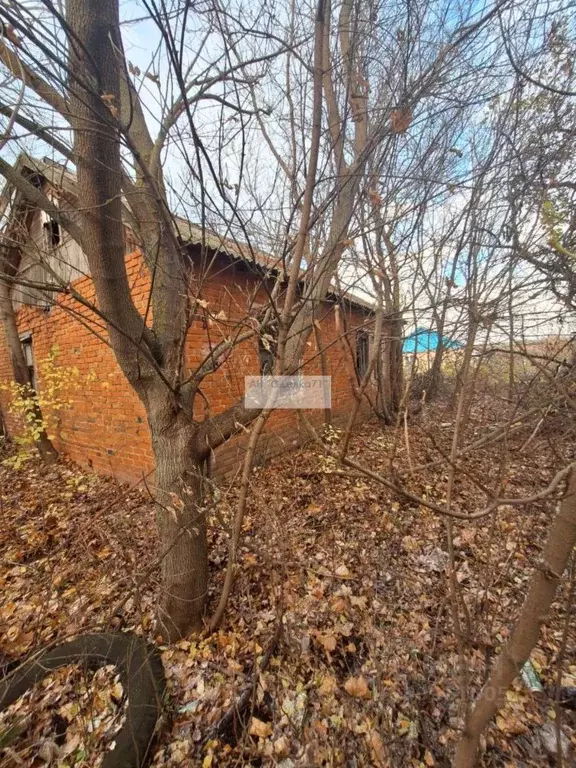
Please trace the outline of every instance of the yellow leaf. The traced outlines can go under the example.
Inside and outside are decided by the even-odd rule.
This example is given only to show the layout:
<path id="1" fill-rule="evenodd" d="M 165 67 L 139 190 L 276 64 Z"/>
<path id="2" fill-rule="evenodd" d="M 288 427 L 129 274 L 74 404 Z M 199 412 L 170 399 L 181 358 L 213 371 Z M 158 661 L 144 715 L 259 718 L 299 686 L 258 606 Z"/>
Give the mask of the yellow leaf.
<path id="1" fill-rule="evenodd" d="M 496 719 L 496 723 L 498 728 L 502 731 L 506 732 L 507 730 L 507 725 L 506 721 L 502 716 L 498 716 Z"/>
<path id="2" fill-rule="evenodd" d="M 111 692 L 114 697 L 118 700 L 122 699 L 123 693 L 123 687 L 121 683 L 117 681 L 112 688 Z"/>
<path id="3" fill-rule="evenodd" d="M 506 696 L 507 699 L 512 702 L 519 702 L 523 701 L 523 697 L 517 692 L 513 691 L 509 690 L 511 691 L 507 691 Z"/>
<path id="4" fill-rule="evenodd" d="M 424 761 L 427 766 L 433 766 L 435 765 L 435 761 L 433 756 L 432 755 L 429 750 L 426 750 L 425 753 L 424 757 Z"/>

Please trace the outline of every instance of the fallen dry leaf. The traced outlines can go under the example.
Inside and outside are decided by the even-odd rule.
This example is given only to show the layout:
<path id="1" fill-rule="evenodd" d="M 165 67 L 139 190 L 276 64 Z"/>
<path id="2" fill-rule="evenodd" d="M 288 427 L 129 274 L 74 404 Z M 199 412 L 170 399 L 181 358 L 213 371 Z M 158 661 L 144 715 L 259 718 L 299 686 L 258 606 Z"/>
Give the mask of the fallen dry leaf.
<path id="1" fill-rule="evenodd" d="M 388 765 L 388 755 L 381 736 L 377 730 L 371 730 L 369 734 L 369 743 L 372 751 L 375 764 L 383 768 Z"/>
<path id="2" fill-rule="evenodd" d="M 288 755 L 290 748 L 289 742 L 286 736 L 282 736 L 275 740 L 273 746 L 275 755 L 279 757 L 284 757 Z"/>
<path id="3" fill-rule="evenodd" d="M 263 721 L 254 716 L 251 718 L 249 730 L 250 735 L 256 736 L 260 738 L 265 738 L 269 737 L 272 733 L 273 729 L 271 724 Z"/>
<path id="4" fill-rule="evenodd" d="M 362 675 L 358 677 L 350 677 L 345 683 L 344 688 L 349 695 L 358 698 L 367 698 L 370 694 L 369 686 L 366 680 Z"/>
<path id="5" fill-rule="evenodd" d="M 244 544 L 238 558 L 238 586 L 223 630 L 203 639 L 164 645 L 162 656 L 170 693 L 179 714 L 172 727 L 163 730 L 150 768 L 211 765 L 223 768 L 262 763 L 328 765 L 336 742 L 344 763 L 354 758 L 359 766 L 426 767 L 448 764 L 459 734 L 455 727 L 439 725 L 458 701 L 457 648 L 451 627 L 437 616 L 446 596 L 443 574 L 424 561 L 442 541 L 442 519 L 375 486 L 318 470 L 334 470 L 314 447 L 278 458 L 253 474 L 255 509 L 270 508 L 274 515 L 247 512 Z M 0 461 L 0 491 L 4 524 L 0 533 L 0 663 L 38 646 L 110 623 L 117 630 L 144 632 L 152 640 L 158 574 L 153 573 L 137 595 L 129 585 L 142 570 L 152 567 L 157 549 L 153 504 L 145 494 L 83 471 L 64 461 L 49 469 L 34 459 L 16 473 Z M 454 523 L 459 548 L 458 567 L 468 574 L 462 586 L 479 638 L 496 649 L 510 633 L 512 615 L 519 609 L 527 587 L 535 547 L 543 543 L 553 503 L 541 505 L 526 519 L 513 507 L 502 508 L 495 537 L 491 526 Z M 39 746 L 54 737 L 52 702 L 69 725 L 57 761 L 97 768 L 96 755 L 113 745 L 114 733 L 105 738 L 110 722 L 121 725 L 124 699 L 113 670 L 110 679 L 83 700 L 70 697 L 70 673 L 49 676 L 40 687 L 45 705 L 33 707 L 25 696 L 14 705 L 14 717 L 32 723 L 22 745 L 9 745 L 27 764 L 40 763 Z M 508 692 L 504 709 L 485 736 L 504 764 L 540 768 L 547 759 L 536 740 L 529 755 L 516 736 L 530 739 L 548 715 L 518 681 Z M 285 621 L 290 630 L 258 682 L 254 711 L 245 715 L 252 737 L 204 746 L 203 740 L 220 715 L 229 709 L 252 679 L 274 631 L 278 588 L 276 562 L 282 562 Z M 547 438 L 536 436 L 524 454 L 510 453 L 511 496 L 528 495 L 548 483 L 555 470 Z M 385 427 L 365 424 L 352 439 L 354 454 L 369 466 L 384 471 L 395 435 Z M 459 477 L 457 503 L 462 510 L 476 510 L 477 489 L 473 478 L 489 478 L 496 465 L 490 448 L 463 459 L 470 474 Z M 548 619 L 546 631 L 533 655 L 535 668 L 550 680 L 563 631 L 562 611 Z M 420 702 L 415 690 L 425 675 L 432 723 L 425 752 L 415 753 Z M 228 533 L 216 519 L 210 525 L 210 568 L 221 571 L 227 557 Z M 412 480 L 415 489 L 441 504 L 445 496 L 445 477 L 435 468 Z M 442 449 L 449 452 L 454 425 L 431 403 L 427 419 Z M 409 425 L 413 463 L 420 466 L 431 459 L 429 442 Z M 476 691 L 486 673 L 484 653 L 469 649 L 470 679 Z M 473 413 L 471 440 L 488 428 L 484 414 Z M 501 574 L 496 590 L 481 586 L 496 570 Z M 566 664 L 566 685 L 575 685 L 576 665 Z M 96 730 L 88 732 L 85 714 L 96 713 Z M 222 500 L 225 523 L 234 509 Z M 130 593 L 118 616 L 111 609 Z M 382 703 L 395 708 L 390 716 L 383 715 Z M 373 696 L 372 679 L 376 681 L 381 696 Z M 519 432 L 518 447 L 531 432 Z M 24 753 L 27 743 L 37 752 Z"/>
<path id="6" fill-rule="evenodd" d="M 335 677 L 331 675 L 326 675 L 322 680 L 321 684 L 318 688 L 318 693 L 322 696 L 328 696 L 332 694 L 335 690 L 337 685 Z"/>
<path id="7" fill-rule="evenodd" d="M 319 633 L 315 636 L 317 641 L 327 652 L 332 652 L 336 649 L 337 643 L 337 638 L 332 634 L 325 634 Z"/>
<path id="8" fill-rule="evenodd" d="M 336 569 L 335 573 L 338 577 L 343 578 L 350 578 L 351 574 L 349 570 L 346 566 L 347 565 L 341 565 Z"/>

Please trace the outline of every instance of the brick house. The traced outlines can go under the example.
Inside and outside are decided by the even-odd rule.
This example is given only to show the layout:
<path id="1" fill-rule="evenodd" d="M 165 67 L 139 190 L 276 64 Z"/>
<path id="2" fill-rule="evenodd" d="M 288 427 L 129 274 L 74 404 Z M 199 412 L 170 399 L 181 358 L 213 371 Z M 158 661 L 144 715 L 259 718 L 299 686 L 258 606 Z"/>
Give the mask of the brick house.
<path id="1" fill-rule="evenodd" d="M 41 211 L 25 203 L 6 185 L 2 196 L 4 212 L 3 248 L 18 242 L 17 271 L 25 285 L 15 284 L 12 291 L 19 333 L 39 391 L 42 387 L 42 372 L 40 363 L 57 344 L 59 365 L 77 368 L 79 375 L 69 394 L 71 406 L 60 412 L 54 442 L 58 450 L 80 464 L 122 480 L 135 481 L 154 470 L 145 409 L 122 375 L 107 341 L 103 320 L 66 290 L 47 292 L 34 286 L 59 281 L 90 303 L 96 299 L 86 260 L 77 244 Z M 175 223 L 193 265 L 206 264 L 201 287 L 195 285 L 195 295 L 202 297 L 192 318 L 186 344 L 187 365 L 199 364 L 240 318 L 255 314 L 266 299 L 266 281 L 272 281 L 275 265 L 271 257 L 261 253 L 244 254 L 238 244 L 214 235 L 202 237 L 201 229 L 177 218 Z M 354 402 L 354 387 L 367 362 L 372 312 L 369 305 L 360 298 L 335 292 L 318 309 L 314 332 L 310 337 L 302 368 L 304 374 L 327 374 L 332 376 L 332 410 L 307 412 L 313 423 L 344 424 Z M 244 375 L 257 375 L 265 369 L 267 350 L 257 336 L 238 345 L 223 365 L 203 382 L 201 397 L 195 403 L 196 416 L 223 411 L 243 396 Z M 74 176 L 53 162 L 33 160 L 23 154 L 15 165 L 60 205 L 74 201 Z M 304 433 L 296 411 L 278 410 L 271 415 L 260 444 L 260 461 L 298 445 Z M 142 315 L 146 313 L 151 278 L 126 226 L 126 267 L 135 303 Z M 213 470 L 219 476 L 233 472 L 242 456 L 246 437 L 241 435 L 225 443 L 214 455 Z M 13 378 L 3 330 L 0 326 L 0 383 Z M 18 429 L 7 412 L 9 394 L 0 391 L 0 405 L 10 430 Z"/>

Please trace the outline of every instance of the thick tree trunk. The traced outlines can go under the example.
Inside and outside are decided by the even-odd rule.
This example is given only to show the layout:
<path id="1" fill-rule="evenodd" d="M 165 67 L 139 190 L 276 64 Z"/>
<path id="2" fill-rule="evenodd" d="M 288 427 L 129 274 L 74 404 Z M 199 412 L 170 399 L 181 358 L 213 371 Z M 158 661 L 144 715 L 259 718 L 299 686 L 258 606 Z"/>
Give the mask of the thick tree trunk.
<path id="1" fill-rule="evenodd" d="M 375 205 L 372 210 L 377 227 L 376 250 L 382 276 L 382 291 L 380 299 L 383 303 L 387 317 L 387 332 L 383 346 L 382 377 L 380 383 L 382 390 L 382 413 L 387 423 L 395 424 L 404 395 L 403 340 L 403 329 L 399 275 L 395 249 L 390 232 L 386 230 L 379 206 Z"/>
<path id="2" fill-rule="evenodd" d="M 507 690 L 529 657 L 531 651 L 539 640 L 540 628 L 547 616 L 561 578 L 576 541 L 576 471 L 572 470 L 566 493 L 550 529 L 540 563 L 533 576 L 531 585 L 518 619 L 508 642 L 502 651 L 476 702 L 456 751 L 453 768 L 472 768 L 476 763 L 480 737 L 502 704 Z"/>
<path id="3" fill-rule="evenodd" d="M 381 416 L 387 424 L 395 424 L 402 403 L 404 392 L 404 377 L 402 347 L 402 338 L 403 332 L 401 320 L 390 320 L 382 346 L 382 358 L 376 366 L 379 394 L 379 409 Z"/>
<path id="4" fill-rule="evenodd" d="M 153 272 L 152 289 L 153 329 L 148 328 L 133 302 L 124 261 L 124 231 L 122 219 L 122 170 L 119 128 L 117 120 L 121 79 L 118 55 L 121 43 L 117 0 L 70 0 L 66 5 L 68 22 L 76 37 L 69 40 L 70 71 L 83 73 L 80 79 L 70 76 L 69 93 L 77 172 L 77 192 L 82 204 L 83 247 L 87 257 L 100 308 L 106 318 L 111 344 L 119 365 L 146 408 L 156 464 L 155 491 L 162 571 L 162 584 L 158 610 L 159 629 L 166 640 L 173 641 L 201 628 L 207 594 L 207 551 L 205 514 L 202 508 L 204 461 L 194 442 L 198 427 L 184 411 L 180 393 L 170 392 L 170 383 L 178 380 L 186 311 L 182 265 L 175 238 L 164 226 L 152 204 L 150 190 L 132 198 L 132 205 L 142 216 L 138 228 L 145 259 Z"/>
<path id="5" fill-rule="evenodd" d="M 32 385 L 17 327 L 10 289 L 7 284 L 0 282 L 0 315 L 4 330 L 7 347 L 11 364 L 14 381 L 21 386 L 29 386 L 32 393 Z M 43 461 L 47 463 L 54 463 L 58 458 L 58 453 L 43 428 L 35 442 L 37 449 Z M 30 402 L 30 414 L 35 423 L 43 423 L 42 412 L 35 397 Z"/>
<path id="6" fill-rule="evenodd" d="M 150 422 L 153 449 L 156 462 L 155 487 L 155 496 L 157 503 L 157 523 L 160 543 L 162 583 L 158 607 L 158 619 L 160 632 L 166 640 L 172 642 L 202 629 L 207 597 L 208 579 L 208 561 L 206 519 L 203 507 L 204 491 L 204 461 L 195 456 L 191 448 L 194 431 L 193 426 L 175 417 L 172 424 L 166 424 L 166 417 L 153 412 Z"/>

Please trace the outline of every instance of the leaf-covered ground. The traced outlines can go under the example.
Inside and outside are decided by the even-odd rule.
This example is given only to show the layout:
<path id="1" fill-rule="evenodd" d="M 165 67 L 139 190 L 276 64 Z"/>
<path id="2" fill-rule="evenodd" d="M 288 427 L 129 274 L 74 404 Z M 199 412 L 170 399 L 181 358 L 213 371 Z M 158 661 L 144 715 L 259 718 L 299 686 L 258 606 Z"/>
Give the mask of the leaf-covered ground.
<path id="1" fill-rule="evenodd" d="M 209 637 L 163 648 L 163 657 L 172 703 L 152 760 L 155 767 L 170 766 L 438 766 L 449 766 L 461 721 L 458 652 L 447 593 L 445 520 L 352 472 L 339 473 L 312 447 L 255 470 L 236 586 L 222 629 Z M 95 629 L 131 630 L 154 637 L 155 556 L 154 511 L 146 488 L 132 489 L 83 472 L 67 462 L 48 469 L 32 459 L 18 471 L 1 466 L 0 664 L 43 644 Z M 461 606 L 470 695 L 476 694 L 518 611 L 555 505 L 551 500 L 522 509 L 505 508 L 476 522 L 454 522 L 457 574 L 466 606 Z M 58 673 L 32 693 L 33 707 L 23 698 L 16 710 L 26 726 L 0 759 L 1 766 L 31 765 L 94 766 L 93 734 L 114 732 L 122 713 L 122 695 L 114 695 L 115 679 L 101 680 L 100 709 L 82 736 L 71 713 L 90 697 L 87 681 L 77 702 L 69 701 L 71 673 Z M 447 463 L 441 460 L 453 434 L 450 416 L 439 410 L 411 428 L 409 457 L 403 433 L 369 424 L 354 437 L 351 455 L 374 470 L 388 470 L 393 453 L 397 468 L 439 462 L 405 480 L 411 491 L 441 502 L 446 487 Z M 549 692 L 533 693 L 518 680 L 486 739 L 483 766 L 554 766 L 550 753 L 555 743 L 554 702 Z M 509 447 L 507 496 L 522 496 L 544 488 L 564 461 L 556 435 L 538 436 L 522 453 L 514 452 L 532 431 L 528 428 Z M 548 692 L 557 681 L 560 655 L 563 685 L 576 685 L 575 637 L 568 630 L 565 652 L 560 654 L 566 620 L 566 583 L 531 660 Z M 462 458 L 454 502 L 457 510 L 470 512 L 484 505 L 478 482 L 485 487 L 498 480 L 500 443 Z M 234 508 L 235 490 L 224 488 L 211 533 L 212 580 L 215 600 L 226 560 L 228 523 Z M 253 684 L 248 710 L 210 741 L 220 719 Z M 562 729 L 575 746 L 573 715 L 562 711 Z M 0 721 L 0 734 L 15 720 L 6 712 Z M 61 733 L 56 740 L 51 733 L 56 715 Z M 486 434 L 480 427 L 470 439 Z"/>

